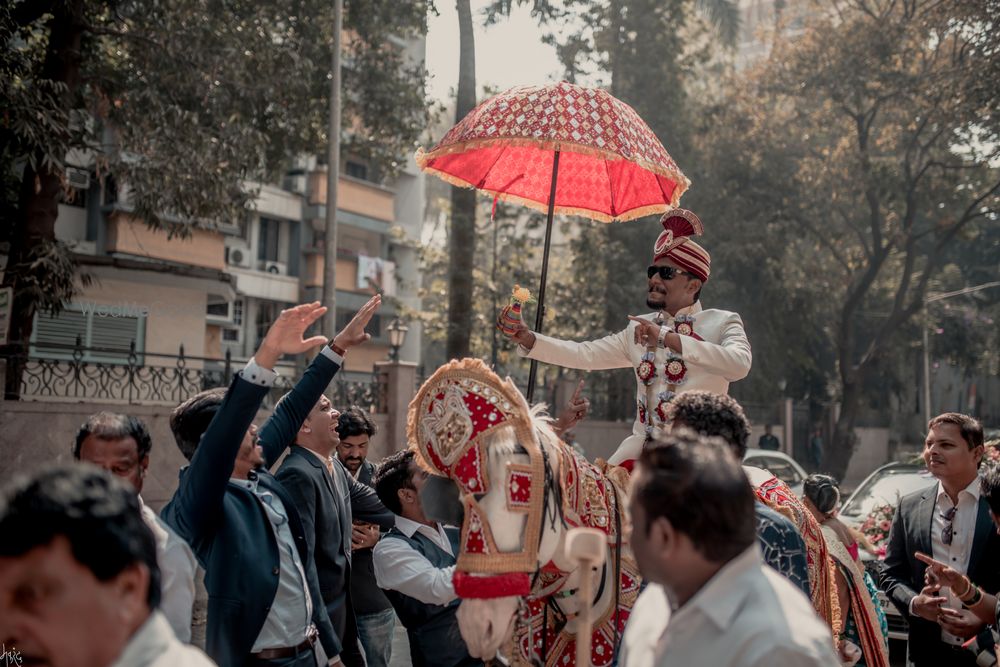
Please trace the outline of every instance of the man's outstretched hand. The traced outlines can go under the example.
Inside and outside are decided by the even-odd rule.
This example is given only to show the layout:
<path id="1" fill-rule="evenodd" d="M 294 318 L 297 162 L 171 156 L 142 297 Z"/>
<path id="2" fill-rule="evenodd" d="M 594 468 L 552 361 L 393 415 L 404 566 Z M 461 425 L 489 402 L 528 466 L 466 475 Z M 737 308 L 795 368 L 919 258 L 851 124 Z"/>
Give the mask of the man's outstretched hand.
<path id="1" fill-rule="evenodd" d="M 351 347 L 365 342 L 371 339 L 371 335 L 365 332 L 366 327 L 381 304 L 381 295 L 375 295 L 363 306 L 357 312 L 351 320 L 333 339 L 333 344 L 341 348 L 345 351 Z"/>
<path id="2" fill-rule="evenodd" d="M 503 333 L 509 338 L 519 345 L 529 350 L 532 349 L 535 343 L 535 334 L 522 322 L 517 323 L 515 332 L 512 334 Z M 509 304 L 502 309 L 498 318 L 498 323 L 502 321 L 506 313 L 512 308 Z"/>
<path id="3" fill-rule="evenodd" d="M 269 329 L 255 355 L 256 362 L 264 368 L 273 369 L 283 354 L 299 354 L 326 341 L 325 336 L 315 336 L 308 339 L 303 338 L 306 330 L 327 312 L 327 308 L 316 302 L 296 306 L 292 308 L 283 310 Z"/>

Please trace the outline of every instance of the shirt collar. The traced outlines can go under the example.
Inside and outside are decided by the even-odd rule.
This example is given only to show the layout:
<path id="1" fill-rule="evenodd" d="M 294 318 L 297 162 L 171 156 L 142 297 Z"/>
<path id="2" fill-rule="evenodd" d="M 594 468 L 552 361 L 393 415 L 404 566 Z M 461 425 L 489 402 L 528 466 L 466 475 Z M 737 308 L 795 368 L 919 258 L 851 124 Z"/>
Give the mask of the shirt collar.
<path id="1" fill-rule="evenodd" d="M 658 313 L 654 313 L 654 318 L 661 317 L 666 321 L 671 320 L 676 320 L 677 317 L 696 315 L 702 311 L 700 300 L 687 307 L 678 310 L 672 318 L 664 311 L 659 311 Z"/>
<path id="2" fill-rule="evenodd" d="M 321 462 L 324 466 L 328 466 L 330 461 L 333 457 L 325 457 L 318 453 L 306 447 L 299 445 L 300 448 L 309 453 Z"/>
<path id="3" fill-rule="evenodd" d="M 397 514 L 395 521 L 395 525 L 398 530 L 408 537 L 412 538 L 415 533 L 421 528 L 423 527 L 433 531 L 440 532 L 437 527 L 438 526 L 432 527 L 426 525 L 409 519 Z"/>
<path id="4" fill-rule="evenodd" d="M 252 493 L 257 493 L 258 479 L 256 474 L 254 474 L 245 479 L 231 477 L 229 480 L 230 483 L 235 484 L 243 488 L 249 489 Z"/>
<path id="5" fill-rule="evenodd" d="M 968 486 L 961 490 L 960 490 L 958 495 L 960 496 L 964 493 L 970 495 L 977 504 L 981 496 L 981 478 L 977 473 L 977 475 Z M 944 497 L 948 497 L 941 481 L 939 479 L 937 486 L 937 492 L 936 497 L 939 502 Z"/>
<path id="6" fill-rule="evenodd" d="M 114 663 L 112 667 L 124 667 L 128 665 L 149 664 L 157 657 L 167 651 L 172 643 L 177 641 L 163 613 L 154 610 L 143 624 L 130 638 L 122 653 Z"/>
<path id="7" fill-rule="evenodd" d="M 728 627 L 732 618 L 738 609 L 743 598 L 751 594 L 752 590 L 748 584 L 751 577 L 763 575 L 759 571 L 764 565 L 756 542 L 725 565 L 677 612 L 681 613 L 685 607 L 697 609 L 714 623 L 720 630 Z M 749 580 L 744 583 L 741 579 Z"/>

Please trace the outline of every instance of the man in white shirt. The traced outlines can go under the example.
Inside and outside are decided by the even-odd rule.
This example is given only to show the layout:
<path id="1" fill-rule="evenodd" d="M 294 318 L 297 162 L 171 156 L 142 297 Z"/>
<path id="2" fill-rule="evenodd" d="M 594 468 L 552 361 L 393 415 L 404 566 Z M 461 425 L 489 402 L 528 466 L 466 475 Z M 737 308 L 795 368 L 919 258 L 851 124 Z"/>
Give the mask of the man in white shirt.
<path id="1" fill-rule="evenodd" d="M 960 648 L 963 642 L 979 633 L 984 625 L 973 613 L 964 607 L 949 587 L 938 590 L 924 588 L 926 564 L 915 557 L 917 552 L 928 554 L 958 572 L 965 574 L 986 592 L 995 594 L 1000 588 L 1000 539 L 993 526 L 988 502 L 981 496 L 981 482 L 978 469 L 984 453 L 983 428 L 977 420 L 959 413 L 944 413 L 929 421 L 923 456 L 928 469 L 939 481 L 936 485 L 903 497 L 893 518 L 880 583 L 888 596 L 910 623 L 908 646 L 910 658 L 915 665 L 976 665 L 975 655 Z"/>
<path id="2" fill-rule="evenodd" d="M 90 416 L 78 431 L 73 449 L 73 458 L 96 465 L 127 482 L 140 494 L 147 471 L 152 443 L 150 435 L 144 422 L 132 416 L 107 412 L 100 412 Z M 139 494 L 141 515 L 156 539 L 158 564 L 160 569 L 162 594 L 160 609 L 176 635 L 184 643 L 191 643 L 191 625 L 195 591 L 196 560 L 188 544 L 163 522 L 143 501 Z"/>
<path id="3" fill-rule="evenodd" d="M 456 615 L 459 601 L 452 584 L 459 538 L 458 530 L 426 519 L 419 493 L 429 474 L 417 465 L 412 450 L 403 450 L 385 459 L 378 468 L 374 482 L 376 492 L 385 506 L 397 515 L 395 526 L 375 545 L 373 557 L 376 582 L 385 592 L 408 634 L 413 667 L 470 667 L 483 663 L 471 657 L 460 635 Z"/>
<path id="4" fill-rule="evenodd" d="M 214 664 L 199 650 L 178 641 L 159 607 L 160 591 L 156 541 L 141 516 L 136 494 L 127 484 L 90 465 L 52 466 L 28 479 L 14 483 L 0 499 L 0 630 L 0 639 L 7 658 L 4 665 L 44 664 L 56 667 L 208 667 Z"/>
<path id="5" fill-rule="evenodd" d="M 703 308 L 699 297 L 712 272 L 710 254 L 692 239 L 703 232 L 702 223 L 693 212 L 675 208 L 662 217 L 663 228 L 653 247 L 653 263 L 647 267 L 648 289 L 646 305 L 655 311 L 640 317 L 631 316 L 625 329 L 597 340 L 582 342 L 564 341 L 532 332 L 522 322 L 510 337 L 519 345 L 518 355 L 568 368 L 595 370 L 633 367 L 636 372 L 637 402 L 632 434 L 624 440 L 608 462 L 631 469 L 644 443 L 653 430 L 665 426 L 664 407 L 674 393 L 698 389 L 726 395 L 730 383 L 744 378 L 750 372 L 752 353 L 740 316 L 735 312 Z"/>
<path id="6" fill-rule="evenodd" d="M 630 491 L 631 545 L 644 578 L 663 586 L 672 611 L 670 621 L 651 651 L 625 658 L 624 665 L 711 665 L 715 667 L 827 667 L 838 664 L 829 629 L 815 614 L 808 598 L 784 577 L 763 564 L 754 529 L 754 494 L 738 461 L 724 442 L 679 428 L 648 444 L 641 454 Z"/>

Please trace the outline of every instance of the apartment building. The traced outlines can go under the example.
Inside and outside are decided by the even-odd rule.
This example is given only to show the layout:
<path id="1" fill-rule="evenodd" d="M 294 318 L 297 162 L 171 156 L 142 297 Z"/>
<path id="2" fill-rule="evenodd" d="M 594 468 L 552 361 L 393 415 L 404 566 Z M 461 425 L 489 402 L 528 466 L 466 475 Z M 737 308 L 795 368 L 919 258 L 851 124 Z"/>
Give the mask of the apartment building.
<path id="1" fill-rule="evenodd" d="M 72 245 L 83 270 L 95 279 L 57 316 L 38 314 L 32 341 L 32 356 L 71 357 L 74 351 L 65 348 L 80 339 L 87 361 L 125 362 L 130 354 L 144 358 L 175 357 L 182 348 L 188 364 L 206 368 L 220 363 L 227 354 L 236 362 L 250 357 L 280 309 L 305 300 L 321 298 L 325 241 L 323 237 L 326 201 L 326 168 L 307 158 L 280 185 L 250 184 L 258 193 L 253 209 L 241 220 L 207 229 L 193 228 L 189 236 L 171 238 L 133 218 L 129 209 L 127 187 L 118 191 L 111 182 L 99 183 L 87 169 L 73 168 L 68 178 L 73 190 L 60 207 L 56 226 L 57 236 Z M 378 289 L 388 298 L 370 326 L 373 342 L 348 356 L 344 380 L 369 380 L 375 362 L 387 358 L 390 350 L 385 326 L 397 315 L 397 303 L 418 309 L 419 268 L 412 242 L 419 239 L 423 210 L 423 174 L 411 163 L 389 188 L 368 180 L 365 164 L 348 159 L 342 167 L 338 191 L 337 320 L 341 324 Z M 418 327 L 412 326 L 399 358 L 416 362 L 421 343 Z"/>

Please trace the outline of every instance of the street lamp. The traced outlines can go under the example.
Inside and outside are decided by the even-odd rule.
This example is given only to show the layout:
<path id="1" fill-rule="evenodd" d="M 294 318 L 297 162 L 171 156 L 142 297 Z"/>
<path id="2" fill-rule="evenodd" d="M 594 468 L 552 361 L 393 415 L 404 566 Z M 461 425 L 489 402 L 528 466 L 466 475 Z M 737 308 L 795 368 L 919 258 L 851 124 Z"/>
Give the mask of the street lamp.
<path id="1" fill-rule="evenodd" d="M 923 360 L 923 395 L 924 419 L 925 423 L 929 422 L 931 417 L 931 404 L 930 358 L 928 328 L 924 323 L 922 334 Z M 965 288 L 945 293 L 929 294 L 925 299 L 924 303 L 925 309 L 928 304 L 938 301 L 975 292 L 986 289 L 1000 286 L 1000 280 Z"/>
<path id="2" fill-rule="evenodd" d="M 399 361 L 399 350 L 404 343 L 409 327 L 395 316 L 387 327 L 389 342 L 391 347 L 390 356 L 391 361 Z"/>

